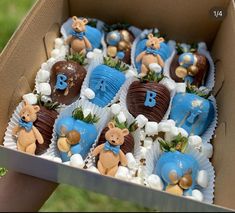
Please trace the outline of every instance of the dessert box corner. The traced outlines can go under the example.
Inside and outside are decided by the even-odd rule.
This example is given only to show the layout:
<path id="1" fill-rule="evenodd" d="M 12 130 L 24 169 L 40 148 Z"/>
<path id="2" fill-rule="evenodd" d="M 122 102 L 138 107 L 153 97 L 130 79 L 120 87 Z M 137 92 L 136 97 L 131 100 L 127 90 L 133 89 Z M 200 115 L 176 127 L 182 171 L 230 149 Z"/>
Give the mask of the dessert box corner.
<path id="1" fill-rule="evenodd" d="M 21 153 L 7 148 L 1 147 L 0 151 L 1 153 L 1 163 L 7 167 L 14 170 L 38 177 L 53 181 L 67 183 L 99 192 L 123 199 L 133 201 L 148 207 L 157 208 L 164 210 L 188 210 L 221 211 L 226 210 L 219 207 L 171 195 L 155 190 L 116 179 L 111 178 L 98 175 L 88 171 L 70 167 L 69 166 L 26 154 Z M 68 14 L 67 7 L 68 7 L 76 3 L 71 0 L 69 5 L 66 1 L 61 1 L 54 9 L 55 2 L 46 3 L 45 1 L 38 1 L 25 22 L 30 23 L 30 17 L 35 17 L 40 12 L 46 14 L 51 11 L 56 11 L 58 18 L 54 17 L 46 20 L 46 17 L 40 19 L 37 17 L 35 24 L 39 23 L 39 21 L 42 21 L 41 29 L 37 29 L 40 36 L 45 36 L 50 26 L 57 22 L 63 23 L 72 14 Z M 5 125 L 8 121 L 8 115 L 10 118 L 22 95 L 28 92 L 27 84 L 32 85 L 35 77 L 35 74 L 26 75 L 22 69 L 21 73 L 17 73 L 14 80 L 19 79 L 19 88 L 9 88 L 15 95 L 2 98 L 1 109 L 9 110 L 7 115 L 1 115 Z M 33 45 L 38 45 L 39 49 L 38 53 L 33 56 L 35 61 L 38 66 L 35 69 L 35 64 L 30 64 L 30 57 L 26 55 L 26 66 L 28 70 L 35 71 L 46 58 L 46 54 L 41 45 L 43 42 L 43 38 L 41 41 Z M 16 35 L 16 41 L 12 41 L 12 42 L 5 51 L 10 53 L 14 45 L 21 49 L 27 44 L 27 29 L 24 23 Z M 230 21 L 229 18 L 234 12 L 233 4 L 231 3 L 228 9 L 228 20 L 223 24 L 222 28 L 217 37 L 213 48 L 215 56 L 223 59 L 224 56 L 216 52 L 220 46 L 217 40 L 221 40 L 223 27 L 226 28 L 226 23 Z M 83 10 L 81 15 L 86 16 L 90 15 L 86 8 L 86 4 L 82 1 L 80 1 Z M 1 61 L 1 65 L 9 65 L 11 58 L 7 58 L 4 52 L 1 59 L 6 60 L 6 63 Z M 219 133 L 214 143 L 220 147 L 218 139 L 223 139 Z M 218 195 L 215 203 L 219 204 L 223 202 L 218 199 L 223 199 Z M 221 64 L 218 64 L 216 73 L 223 68 Z M 3 76 L 10 81 L 9 76 L 4 72 Z M 215 26 L 212 30 L 217 31 L 219 27 Z M 5 103 L 9 103 L 13 101 L 11 108 L 9 104 L 2 105 Z M 90 16 L 95 17 L 100 17 L 94 13 Z M 5 126 L 2 130 L 1 134 L 5 133 Z M 211 5 L 204 4 L 204 6 L 209 8 Z M 227 206 L 230 207 L 233 205 L 228 202 Z M 215 186 L 221 191 L 221 186 Z M 221 99 L 220 92 L 217 99 Z M 214 157 L 213 161 L 216 161 L 218 157 Z M 12 58 L 17 56 L 12 53 Z M 30 27 L 34 27 L 32 21 Z M 221 108 L 219 102 L 219 114 Z M 221 193 L 223 192 L 216 192 L 216 195 Z M 60 10 L 64 11 L 63 16 Z M 160 5 L 164 4 L 160 0 Z M 52 23 L 47 23 L 49 19 Z M 21 57 L 27 53 L 22 53 Z M 215 146 L 215 152 L 217 152 L 217 148 Z M 20 76 L 24 75 L 23 80 Z M 221 129 L 221 125 L 219 125 L 219 130 Z M 233 49 L 230 54 L 234 53 Z M 124 5 L 120 5 L 120 7 L 124 7 Z M 80 15 L 78 11 L 75 13 Z M 184 205 L 184 209 L 180 208 Z M 216 185 L 221 184 L 216 182 Z M 219 175 L 219 181 L 221 178 Z"/>

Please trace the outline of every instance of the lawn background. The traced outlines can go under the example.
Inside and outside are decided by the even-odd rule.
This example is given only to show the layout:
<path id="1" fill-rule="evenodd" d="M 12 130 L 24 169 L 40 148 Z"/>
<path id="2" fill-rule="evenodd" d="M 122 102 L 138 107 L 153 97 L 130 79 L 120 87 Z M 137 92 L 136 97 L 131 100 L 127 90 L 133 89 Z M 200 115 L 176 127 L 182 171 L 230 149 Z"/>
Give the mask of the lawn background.
<path id="1" fill-rule="evenodd" d="M 125 202 L 110 198 L 106 196 L 90 192 L 73 187 L 67 185 L 61 184 L 44 205 L 40 211 L 42 212 L 49 211 L 100 211 L 104 212 L 121 211 L 131 212 L 138 211 L 147 211 L 147 209 L 143 208 L 127 202 Z M 22 19 L 26 14 L 33 4 L 35 0 L 0 0 L 0 53 L 3 48 L 12 35 Z"/>

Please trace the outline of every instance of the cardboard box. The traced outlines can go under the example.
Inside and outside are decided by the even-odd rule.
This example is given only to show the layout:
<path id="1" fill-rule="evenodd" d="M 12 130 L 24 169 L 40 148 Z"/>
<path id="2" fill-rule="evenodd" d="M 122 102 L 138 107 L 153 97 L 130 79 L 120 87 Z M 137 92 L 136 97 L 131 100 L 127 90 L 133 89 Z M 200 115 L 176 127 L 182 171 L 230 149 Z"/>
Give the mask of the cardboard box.
<path id="1" fill-rule="evenodd" d="M 234 141 L 235 135 L 235 115 L 234 111 L 235 95 L 234 91 L 235 79 L 234 69 L 235 65 L 235 8 L 233 0 L 145 0 L 117 0 L 113 1 L 107 0 L 40 0 L 35 5 L 25 20 L 18 29 L 3 52 L 0 58 L 0 77 L 1 81 L 0 90 L 0 138 L 2 143 L 9 118 L 22 96 L 33 88 L 36 71 L 47 58 L 52 46 L 54 38 L 58 35 L 59 26 L 70 16 L 74 15 L 98 18 L 108 23 L 114 23 L 120 21 L 125 21 L 142 28 L 158 27 L 163 32 L 167 34 L 169 38 L 184 42 L 206 41 L 209 46 L 216 64 L 216 85 L 214 91 L 217 101 L 219 113 L 219 123 L 213 143 L 214 147 L 214 155 L 212 160 L 216 170 L 215 205 L 210 205 L 167 194 L 167 193 L 154 190 L 115 179 L 98 175 L 91 172 L 73 168 L 2 147 L 0 149 L 0 165 L 19 172 L 61 183 L 66 183 L 126 200 L 137 202 L 138 204 L 164 211 L 226 211 L 228 207 L 235 210 L 235 188 L 232 183 L 235 179 L 234 160 L 235 145 Z M 213 18 L 208 11 L 215 7 L 226 9 L 228 15 L 222 20 Z"/>

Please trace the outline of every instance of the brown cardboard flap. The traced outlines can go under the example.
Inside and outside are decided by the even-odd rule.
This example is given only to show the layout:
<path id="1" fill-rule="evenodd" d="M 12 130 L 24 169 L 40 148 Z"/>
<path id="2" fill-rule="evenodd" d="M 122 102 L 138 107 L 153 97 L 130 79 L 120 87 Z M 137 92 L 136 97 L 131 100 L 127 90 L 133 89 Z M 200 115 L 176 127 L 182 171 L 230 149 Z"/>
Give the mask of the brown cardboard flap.
<path id="1" fill-rule="evenodd" d="M 215 37 L 221 22 L 221 20 L 217 20 L 211 17 L 210 10 L 215 7 L 219 7 L 226 8 L 228 4 L 229 0 L 163 0 L 150 0 L 146 1 L 142 0 L 101 0 L 97 1 L 91 0 L 70 0 L 71 15 L 99 18 L 107 23 L 112 24 L 119 22 L 127 22 L 141 28 L 150 28 L 157 27 L 162 33 L 166 34 L 168 38 L 177 40 L 179 42 L 189 42 L 206 41 L 209 47 Z"/>
<path id="2" fill-rule="evenodd" d="M 29 85 L 28 81 L 23 75 L 17 82 L 15 85 L 16 85 L 15 89 L 11 98 L 11 99 L 8 111 L 8 115 L 9 119 L 12 115 L 12 114 L 16 108 L 16 107 L 22 99 L 22 97 L 23 95 L 28 93 L 32 91 L 32 90 Z"/>
<path id="3" fill-rule="evenodd" d="M 223 68 L 223 62 L 220 60 L 216 60 L 215 65 L 216 71 L 215 75 L 216 73 L 216 78 L 215 85 L 213 89 L 213 95 L 216 97 L 218 95 L 222 88 L 225 82 L 225 76 Z"/>
<path id="4" fill-rule="evenodd" d="M 235 65 L 235 21 L 235 11 L 234 2 L 230 0 L 230 4 L 228 8 L 227 15 L 220 28 L 213 46 L 212 51 L 214 58 L 220 59 L 220 63 L 218 65 L 216 71 L 218 74 L 215 76 L 217 77 L 221 76 L 221 70 L 224 74 L 225 83 L 224 84 L 217 96 L 217 103 L 219 115 L 219 122 L 225 122 L 219 126 L 217 133 L 216 138 L 214 142 L 215 147 L 214 152 L 213 162 L 215 167 L 216 173 L 215 201 L 216 204 L 225 206 L 231 208 L 235 209 L 235 204 L 234 200 L 235 194 L 235 188 L 230 185 L 234 182 L 235 172 L 234 156 L 235 150 L 235 130 L 234 132 L 235 124 L 235 94 L 234 90 L 235 80 L 235 71 L 234 73 Z"/>
<path id="5" fill-rule="evenodd" d="M 44 42 L 45 50 L 47 55 L 47 59 L 51 58 L 50 57 L 50 54 L 54 46 L 54 42 L 55 38 L 57 38 L 58 37 L 60 33 L 59 34 L 60 30 L 60 24 L 56 23 L 55 24 L 54 23 L 46 34 L 43 40 Z"/>

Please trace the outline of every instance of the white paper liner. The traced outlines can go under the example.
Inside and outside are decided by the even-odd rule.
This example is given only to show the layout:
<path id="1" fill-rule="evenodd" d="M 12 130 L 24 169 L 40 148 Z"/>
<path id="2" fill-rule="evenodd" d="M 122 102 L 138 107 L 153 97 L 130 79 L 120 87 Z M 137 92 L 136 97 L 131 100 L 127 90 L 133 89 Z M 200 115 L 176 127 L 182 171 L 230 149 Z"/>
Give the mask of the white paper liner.
<path id="1" fill-rule="evenodd" d="M 152 33 L 153 29 L 146 29 L 144 30 L 143 30 L 135 40 L 134 40 L 131 51 L 131 63 L 134 68 L 137 69 L 135 63 L 135 57 L 136 47 L 138 43 L 150 33 Z M 164 74 L 165 67 L 169 67 L 173 57 L 174 53 L 175 45 L 175 41 L 169 40 L 171 41 L 168 41 L 167 45 L 168 45 L 170 49 L 171 55 L 164 63 L 163 72 Z M 159 32 L 160 31 L 156 28 L 155 27 L 155 32 Z"/>
<path id="2" fill-rule="evenodd" d="M 127 110 L 130 115 L 132 115 L 129 112 L 126 101 L 128 91 L 130 86 L 133 82 L 138 80 L 138 78 L 134 77 L 130 77 L 125 83 L 122 88 L 121 92 L 120 99 L 119 98 L 121 106 Z M 175 92 L 171 92 L 173 93 L 170 93 L 170 102 L 167 110 L 162 120 L 163 122 L 163 120 L 167 120 L 170 114 L 172 102 L 173 98 L 174 98 Z M 160 81 L 159 83 L 161 83 Z"/>
<path id="3" fill-rule="evenodd" d="M 103 64 L 104 62 L 103 58 L 103 54 L 96 55 L 96 56 L 90 64 L 87 71 L 87 74 L 83 82 L 83 84 L 81 88 L 81 92 L 80 97 L 83 99 L 87 99 L 87 97 L 85 95 L 85 90 L 90 87 L 89 86 L 90 77 L 94 69 L 98 66 Z M 113 98 L 110 103 L 107 104 L 106 107 L 109 106 L 114 103 L 118 101 L 125 83 L 129 78 L 126 77 L 126 80 L 119 90 Z"/>
<path id="4" fill-rule="evenodd" d="M 17 138 L 16 137 L 12 135 L 12 131 L 15 126 L 17 126 L 20 118 L 20 111 L 22 110 L 23 106 L 23 101 L 21 101 L 14 111 L 10 120 L 8 124 L 7 130 L 6 130 L 4 138 L 3 144 L 5 147 L 10 148 L 16 150 L 17 150 L 17 144 L 16 146 L 17 140 Z M 63 106 L 62 106 L 59 108 L 55 110 L 59 113 L 63 110 Z M 47 154 L 45 153 L 41 155 L 34 155 L 37 156 L 43 156 Z"/>
<path id="5" fill-rule="evenodd" d="M 132 152 L 137 163 L 140 159 L 141 158 L 140 153 L 140 144 L 141 146 L 140 137 L 140 129 L 138 128 L 137 130 L 132 133 L 131 133 L 134 139 L 134 148 Z M 85 161 L 86 163 L 87 168 L 90 168 L 92 166 L 96 166 L 95 163 L 95 158 L 91 156 L 93 151 L 96 147 L 98 142 L 99 136 L 96 141 L 93 145 Z M 121 110 L 125 115 L 126 116 L 128 125 L 129 125 L 135 121 L 134 117 L 130 114 L 123 108 L 121 108 Z M 108 122 L 112 119 L 114 115 L 110 112 L 108 118 L 106 125 L 107 127 Z"/>
<path id="6" fill-rule="evenodd" d="M 211 123 L 208 127 L 207 129 L 201 136 L 203 143 L 209 143 L 213 137 L 214 135 L 214 133 L 218 123 L 218 111 L 215 97 L 211 95 L 208 99 L 209 100 L 210 100 L 213 105 L 215 113 L 214 112 L 214 117 L 212 122 Z"/>
<path id="7" fill-rule="evenodd" d="M 57 147 L 57 137 L 56 128 L 55 128 L 58 121 L 58 119 L 62 118 L 66 116 L 72 115 L 73 110 L 81 106 L 84 109 L 91 109 L 91 111 L 92 113 L 100 118 L 98 122 L 94 124 L 97 130 L 98 134 L 97 138 L 99 138 L 101 132 L 105 126 L 107 122 L 109 113 L 109 109 L 107 108 L 101 108 L 93 104 L 86 100 L 82 99 L 79 100 L 68 106 L 62 111 L 61 112 L 55 122 L 53 129 L 53 133 L 51 143 L 49 148 L 45 154 L 46 155 L 56 157 L 60 157 L 59 151 Z"/>
<path id="8" fill-rule="evenodd" d="M 208 88 L 210 90 L 212 90 L 215 84 L 215 66 L 212 58 L 210 53 L 207 49 L 206 45 L 204 42 L 200 42 L 199 44 L 198 42 L 198 52 L 206 57 L 209 63 L 209 69 L 206 80 L 202 86 L 204 86 Z M 171 64 L 174 58 L 177 53 L 175 49 L 174 49 L 168 62 L 165 64 L 163 74 L 173 80 L 170 75 L 170 70 Z M 176 42 L 175 41 L 171 41 L 172 43 L 171 47 L 176 47 L 177 46 L 172 44 Z M 182 45 L 188 46 L 190 46 L 186 44 L 184 44 Z"/>
<path id="9" fill-rule="evenodd" d="M 128 29 L 128 31 L 130 31 L 134 36 L 136 38 L 140 35 L 142 31 L 138 28 L 134 26 L 130 26 Z M 108 46 L 105 40 L 105 35 L 106 37 L 105 33 L 102 38 L 101 44 L 102 42 L 103 48 L 104 56 L 107 56 L 107 46 Z M 134 46 L 134 42 L 133 41 L 131 52 Z"/>
<path id="10" fill-rule="evenodd" d="M 16 108 L 16 109 L 12 115 L 12 116 L 8 124 L 7 130 L 6 130 L 3 143 L 4 146 L 11 149 L 17 150 L 17 144 L 16 146 L 17 141 L 16 137 L 12 135 L 12 131 L 14 127 L 18 125 L 18 122 L 20 118 L 20 112 L 23 107 L 23 100 Z"/>
<path id="11" fill-rule="evenodd" d="M 209 178 L 209 183 L 207 188 L 197 187 L 196 185 L 196 188 L 200 190 L 203 194 L 204 197 L 203 202 L 209 203 L 211 204 L 213 203 L 214 193 L 215 173 L 214 168 L 208 159 L 197 151 L 197 150 L 189 146 L 187 147 L 186 153 L 190 155 L 198 162 L 200 171 L 201 170 L 205 170 L 208 172 Z M 148 152 L 146 156 L 146 162 L 145 171 L 146 178 L 152 174 L 154 174 L 153 173 L 155 169 L 156 163 L 160 157 L 162 153 L 159 143 L 158 144 L 157 142 L 153 144 L 152 148 L 148 150 Z"/>

